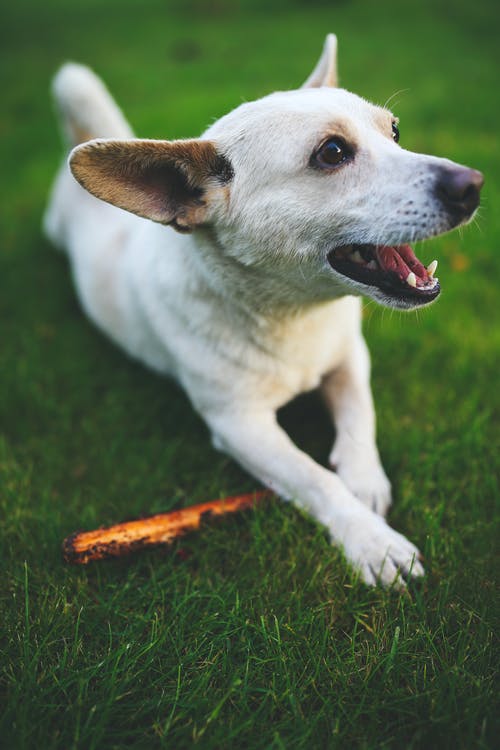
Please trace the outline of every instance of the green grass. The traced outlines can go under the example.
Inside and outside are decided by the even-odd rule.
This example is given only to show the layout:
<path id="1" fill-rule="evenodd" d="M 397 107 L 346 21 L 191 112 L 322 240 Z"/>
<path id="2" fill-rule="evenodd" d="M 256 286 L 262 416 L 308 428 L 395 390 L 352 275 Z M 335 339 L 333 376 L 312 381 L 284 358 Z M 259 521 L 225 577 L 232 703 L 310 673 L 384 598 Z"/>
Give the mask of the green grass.
<path id="1" fill-rule="evenodd" d="M 25 0 L 2 10 L 0 29 L 2 112 L 0 120 L 1 205 L 0 290 L 0 561 L 0 744 L 9 750 L 126 748 L 485 748 L 494 747 L 498 620 L 495 599 L 499 453 L 498 426 L 500 183 L 497 16 L 494 2 L 273 2 L 168 2 Z M 93 328 L 78 308 L 65 260 L 41 238 L 39 227 L 45 198 L 61 152 L 47 89 L 53 72 L 65 58 L 89 63 L 105 78 L 142 137 L 196 136 L 212 120 L 243 100 L 299 84 L 308 74 L 330 29 L 339 34 L 342 84 L 381 104 L 400 89 L 392 106 L 401 119 L 402 144 L 472 165 L 486 172 L 483 206 L 475 225 L 419 247 L 424 259 L 439 258 L 443 294 L 437 305 L 417 315 L 403 315 L 367 305 L 365 330 L 373 356 L 373 383 L 379 418 L 379 445 L 396 494 L 390 521 L 419 545 L 426 557 L 427 578 L 407 596 L 367 588 L 352 578 L 340 552 L 329 546 L 322 531 L 291 507 L 276 503 L 222 523 L 169 549 L 81 569 L 66 567 L 61 561 L 60 541 L 72 531 L 256 488 L 254 480 L 210 447 L 207 431 L 177 387 L 128 360 Z M 298 443 L 324 463 L 333 435 L 317 398 L 311 394 L 285 409 L 281 420 Z"/>

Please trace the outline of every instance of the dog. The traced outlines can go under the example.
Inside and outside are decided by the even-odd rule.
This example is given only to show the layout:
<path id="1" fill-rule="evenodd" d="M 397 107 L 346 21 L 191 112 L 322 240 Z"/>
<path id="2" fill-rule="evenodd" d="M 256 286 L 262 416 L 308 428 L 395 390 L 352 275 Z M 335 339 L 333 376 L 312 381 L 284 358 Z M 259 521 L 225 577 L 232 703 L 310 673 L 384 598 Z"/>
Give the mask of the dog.
<path id="1" fill-rule="evenodd" d="M 43 223 L 50 241 L 67 251 L 81 305 L 97 326 L 133 357 L 157 371 L 177 379 L 208 426 L 214 444 L 282 498 L 292 501 L 323 526 L 365 583 L 401 586 L 424 573 L 418 548 L 388 525 L 384 517 L 391 503 L 391 485 L 382 467 L 375 439 L 375 415 L 369 380 L 370 358 L 361 330 L 361 296 L 391 308 L 417 309 L 433 302 L 441 292 L 434 261 L 425 268 L 408 243 L 438 235 L 470 221 L 478 205 L 483 174 L 442 158 L 409 152 L 399 145 L 398 119 L 387 109 L 376 106 L 337 86 L 335 35 L 329 34 L 316 67 L 300 89 L 275 93 L 241 105 L 211 125 L 199 139 L 168 141 L 138 139 L 100 80 L 88 68 L 68 62 L 54 77 L 53 91 L 71 153 L 57 177 Z M 277 423 L 276 411 L 300 393 L 320 388 L 337 431 L 328 470 L 298 449 Z"/>

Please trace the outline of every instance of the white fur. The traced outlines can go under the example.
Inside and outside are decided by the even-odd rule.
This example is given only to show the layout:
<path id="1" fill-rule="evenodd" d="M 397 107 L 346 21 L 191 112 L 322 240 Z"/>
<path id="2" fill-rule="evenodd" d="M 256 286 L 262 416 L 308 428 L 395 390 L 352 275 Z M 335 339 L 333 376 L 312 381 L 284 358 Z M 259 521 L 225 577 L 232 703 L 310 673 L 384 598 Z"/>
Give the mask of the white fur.
<path id="1" fill-rule="evenodd" d="M 391 583 L 402 574 L 422 575 L 417 548 L 382 519 L 390 503 L 390 485 L 381 465 L 375 441 L 375 418 L 369 383 L 369 357 L 361 331 L 361 292 L 390 305 L 384 295 L 335 273 L 325 259 L 331 244 L 397 242 L 427 237 L 450 228 L 446 214 L 432 194 L 433 170 L 447 161 L 402 150 L 391 138 L 392 115 L 343 90 L 320 85 L 319 75 L 335 78 L 334 43 L 331 38 L 307 88 L 279 93 L 242 105 L 212 125 L 202 138 L 213 141 L 235 169 L 226 193 L 214 191 L 206 221 L 190 234 L 180 234 L 100 201 L 81 188 L 65 165 L 59 174 L 44 223 L 49 237 L 67 250 L 81 303 L 92 320 L 128 353 L 158 371 L 177 378 L 208 425 L 215 445 L 232 456 L 260 481 L 304 509 L 323 524 L 367 583 Z M 87 69 L 70 64 L 59 73 L 54 86 L 67 134 L 77 140 L 78 129 L 88 129 L 91 136 L 131 138 L 131 130 L 99 80 Z M 331 459 L 338 473 L 322 468 L 292 443 L 276 421 L 276 410 L 298 394 L 320 386 L 338 432 Z M 359 147 L 355 163 L 332 174 L 320 174 L 307 165 L 312 150 L 339 124 L 349 130 Z"/>

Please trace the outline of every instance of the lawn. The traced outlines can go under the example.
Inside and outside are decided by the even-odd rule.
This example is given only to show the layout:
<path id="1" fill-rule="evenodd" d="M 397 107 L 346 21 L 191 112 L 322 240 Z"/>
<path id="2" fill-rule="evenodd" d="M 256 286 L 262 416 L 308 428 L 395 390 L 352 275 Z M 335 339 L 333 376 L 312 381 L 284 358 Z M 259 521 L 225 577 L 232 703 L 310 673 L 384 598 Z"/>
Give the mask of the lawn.
<path id="1" fill-rule="evenodd" d="M 103 0 L 23 0 L 2 9 L 0 20 L 1 89 L 0 400 L 0 744 L 8 750 L 187 748 L 493 748 L 499 728 L 495 721 L 498 613 L 494 598 L 498 567 L 499 381 L 500 180 L 497 12 L 495 3 L 435 0 L 330 2 Z M 70 58 L 89 64 L 104 77 L 141 137 L 193 137 L 231 107 L 275 89 L 297 87 L 309 74 L 329 30 L 339 34 L 341 84 L 380 104 L 388 100 L 401 121 L 401 143 L 408 148 L 446 156 L 484 171 L 486 179 L 481 210 L 472 225 L 417 248 L 426 262 L 438 257 L 443 292 L 437 304 L 416 316 L 366 305 L 365 330 L 372 354 L 381 453 L 396 495 L 390 521 L 425 552 L 427 578 L 407 595 L 366 587 L 354 579 L 339 551 L 329 546 L 323 531 L 290 506 L 276 502 L 232 518 L 167 549 L 82 568 L 64 566 L 59 546 L 72 531 L 259 488 L 254 480 L 210 446 L 207 431 L 179 388 L 128 359 L 93 328 L 78 307 L 65 259 L 41 237 L 40 223 L 47 192 L 62 152 L 48 93 L 49 80 L 60 63 Z M 310 393 L 285 409 L 280 417 L 295 441 L 324 463 L 334 434 L 317 397 Z"/>

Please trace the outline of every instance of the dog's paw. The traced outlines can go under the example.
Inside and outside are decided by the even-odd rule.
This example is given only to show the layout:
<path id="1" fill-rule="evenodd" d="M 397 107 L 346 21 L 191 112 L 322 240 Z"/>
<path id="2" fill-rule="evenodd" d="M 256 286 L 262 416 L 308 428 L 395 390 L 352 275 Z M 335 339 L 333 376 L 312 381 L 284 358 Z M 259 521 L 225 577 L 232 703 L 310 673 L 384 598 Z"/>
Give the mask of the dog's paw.
<path id="1" fill-rule="evenodd" d="M 390 482 L 377 458 L 368 461 L 362 456 L 355 459 L 351 456 L 347 459 L 338 455 L 334 449 L 330 457 L 330 465 L 348 488 L 367 508 L 374 511 L 381 516 L 385 516 L 392 502 Z"/>
<path id="2" fill-rule="evenodd" d="M 417 547 L 404 536 L 394 530 L 380 517 L 367 511 L 366 513 L 354 513 L 340 536 L 332 528 L 332 540 L 342 544 L 346 557 L 360 574 L 364 582 L 370 585 L 380 583 L 385 586 L 394 586 L 402 589 L 408 580 L 420 577 L 425 573 L 420 560 L 421 556 Z"/>

